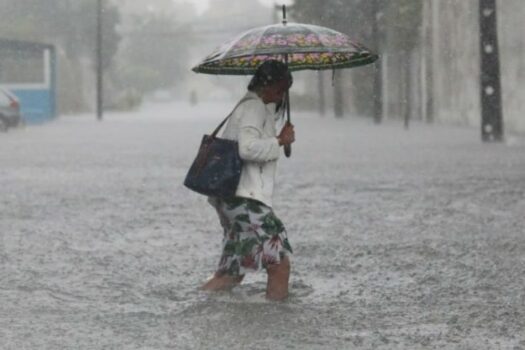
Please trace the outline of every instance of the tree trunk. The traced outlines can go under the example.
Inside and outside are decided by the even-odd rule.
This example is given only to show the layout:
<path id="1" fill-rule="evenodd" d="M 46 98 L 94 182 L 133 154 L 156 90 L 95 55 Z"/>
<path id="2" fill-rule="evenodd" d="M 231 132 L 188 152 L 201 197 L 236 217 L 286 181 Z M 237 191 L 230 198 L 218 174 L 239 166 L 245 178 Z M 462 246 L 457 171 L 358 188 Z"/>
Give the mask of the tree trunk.
<path id="1" fill-rule="evenodd" d="M 422 54 L 422 84 L 423 102 L 422 100 L 423 119 L 428 123 L 433 123 L 433 75 L 432 62 L 433 52 L 432 33 L 433 29 L 432 24 L 432 4 L 428 1 L 424 1 L 423 6 L 422 44 L 423 53 Z"/>
<path id="2" fill-rule="evenodd" d="M 404 90 L 404 106 L 403 110 L 404 116 L 404 125 L 405 129 L 409 129 L 410 117 L 410 112 L 412 103 L 411 102 L 411 80 L 410 71 L 411 59 L 412 55 L 408 52 L 405 52 L 405 59 L 402 65 L 403 69 L 403 77 L 402 75 Z"/>
<path id="3" fill-rule="evenodd" d="M 380 58 L 375 64 L 374 70 L 373 101 L 373 116 L 375 124 L 380 124 L 382 120 L 383 116 L 383 103 L 382 99 L 383 95 L 382 70 L 382 63 Z M 379 22 L 381 19 L 382 15 L 378 0 L 373 0 L 372 5 L 372 14 L 373 18 L 372 31 L 372 39 L 375 44 L 374 50 L 379 54 L 380 49 L 382 40 L 381 35 L 379 28 Z"/>
<path id="4" fill-rule="evenodd" d="M 321 117 L 324 117 L 325 113 L 325 88 L 324 75 L 322 71 L 318 71 L 318 78 L 317 76 L 318 82 L 318 92 L 319 96 L 318 101 L 319 109 L 319 113 Z"/>
<path id="5" fill-rule="evenodd" d="M 334 71 L 334 77 L 333 75 L 334 83 L 334 113 L 336 118 L 342 118 L 344 115 L 344 108 L 343 103 L 344 105 L 343 88 L 343 81 L 342 83 L 343 78 L 341 72 L 339 71 Z"/>

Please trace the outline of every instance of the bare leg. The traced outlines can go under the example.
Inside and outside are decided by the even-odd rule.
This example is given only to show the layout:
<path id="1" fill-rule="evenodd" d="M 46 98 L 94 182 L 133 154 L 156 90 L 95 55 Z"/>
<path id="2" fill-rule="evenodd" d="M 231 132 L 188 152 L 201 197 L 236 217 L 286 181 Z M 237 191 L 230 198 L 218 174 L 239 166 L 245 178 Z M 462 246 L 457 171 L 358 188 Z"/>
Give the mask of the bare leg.
<path id="1" fill-rule="evenodd" d="M 270 300 L 279 301 L 286 299 L 288 296 L 288 289 L 290 270 L 290 261 L 288 257 L 284 257 L 279 264 L 274 265 L 270 265 L 267 269 L 268 277 L 267 285 L 266 298 Z"/>
<path id="2" fill-rule="evenodd" d="M 225 291 L 230 290 L 236 286 L 236 285 L 240 284 L 244 277 L 244 275 L 235 276 L 231 276 L 226 274 L 221 274 L 215 273 L 213 277 L 208 280 L 204 285 L 200 287 L 200 289 L 210 291 Z"/>

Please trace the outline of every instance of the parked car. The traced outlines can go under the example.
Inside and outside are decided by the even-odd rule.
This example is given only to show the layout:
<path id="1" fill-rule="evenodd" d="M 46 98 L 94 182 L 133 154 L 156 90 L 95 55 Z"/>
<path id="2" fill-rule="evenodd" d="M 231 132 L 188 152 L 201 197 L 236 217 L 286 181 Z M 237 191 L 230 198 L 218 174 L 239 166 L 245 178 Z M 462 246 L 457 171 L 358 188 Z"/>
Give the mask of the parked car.
<path id="1" fill-rule="evenodd" d="M 0 131 L 6 131 L 10 127 L 16 127 L 22 123 L 22 117 L 20 111 L 20 105 L 19 100 L 12 92 L 5 88 L 0 88 Z"/>

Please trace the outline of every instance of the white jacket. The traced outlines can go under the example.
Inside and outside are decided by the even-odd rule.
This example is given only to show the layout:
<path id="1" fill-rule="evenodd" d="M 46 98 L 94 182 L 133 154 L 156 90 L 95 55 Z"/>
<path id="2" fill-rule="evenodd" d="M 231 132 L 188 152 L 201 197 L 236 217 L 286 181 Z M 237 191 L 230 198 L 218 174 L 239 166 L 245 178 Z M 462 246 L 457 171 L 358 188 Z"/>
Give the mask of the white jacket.
<path id="1" fill-rule="evenodd" d="M 239 184 L 236 192 L 236 196 L 258 200 L 271 208 L 276 170 L 276 164 L 281 152 L 276 135 L 276 122 L 282 114 L 275 112 L 275 103 L 264 104 L 262 100 L 253 92 L 248 92 L 243 99 L 249 98 L 243 101 L 233 112 L 223 132 L 222 137 L 227 139 L 239 141 L 239 153 L 244 162 Z"/>

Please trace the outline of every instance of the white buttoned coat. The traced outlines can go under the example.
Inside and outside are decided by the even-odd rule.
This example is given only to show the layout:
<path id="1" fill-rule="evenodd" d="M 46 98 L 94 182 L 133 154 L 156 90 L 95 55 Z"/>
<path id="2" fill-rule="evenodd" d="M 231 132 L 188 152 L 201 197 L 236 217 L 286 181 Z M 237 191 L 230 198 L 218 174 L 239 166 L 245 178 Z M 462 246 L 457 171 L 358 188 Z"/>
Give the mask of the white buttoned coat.
<path id="1" fill-rule="evenodd" d="M 277 161 L 281 152 L 277 137 L 276 124 L 283 112 L 276 112 L 276 103 L 265 104 L 258 95 L 248 91 L 244 98 L 231 115 L 221 137 L 237 141 L 239 145 L 239 154 L 244 163 L 239 184 L 236 192 L 236 196 L 257 200 L 272 208 L 272 203 Z"/>

